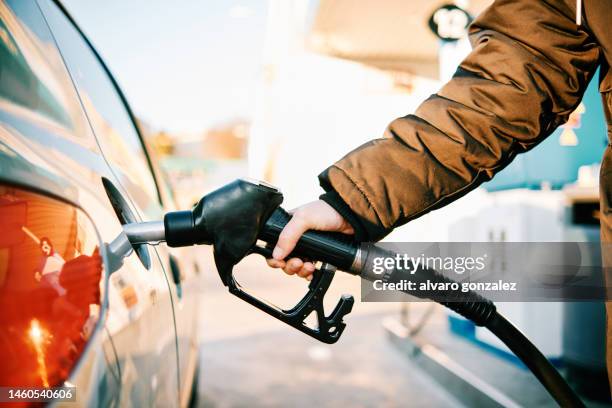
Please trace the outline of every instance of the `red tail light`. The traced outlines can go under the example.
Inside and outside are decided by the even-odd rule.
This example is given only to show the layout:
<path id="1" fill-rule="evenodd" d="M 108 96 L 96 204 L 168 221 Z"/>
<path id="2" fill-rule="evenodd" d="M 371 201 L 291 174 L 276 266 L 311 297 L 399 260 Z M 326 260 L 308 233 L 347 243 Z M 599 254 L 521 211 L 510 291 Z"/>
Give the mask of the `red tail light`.
<path id="1" fill-rule="evenodd" d="M 101 297 L 102 261 L 99 253 L 97 233 L 84 213 L 69 204 L 37 194 L 12 187 L 0 186 L 0 386 L 27 387 L 51 387 L 61 385 L 67 378 L 82 352 L 99 318 Z"/>

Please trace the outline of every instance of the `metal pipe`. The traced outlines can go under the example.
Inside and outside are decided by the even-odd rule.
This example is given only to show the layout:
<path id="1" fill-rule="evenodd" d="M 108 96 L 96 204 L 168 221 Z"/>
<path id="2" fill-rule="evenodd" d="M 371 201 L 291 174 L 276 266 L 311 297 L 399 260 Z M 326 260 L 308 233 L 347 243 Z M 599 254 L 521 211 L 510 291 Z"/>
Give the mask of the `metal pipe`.
<path id="1" fill-rule="evenodd" d="M 123 264 L 123 260 L 133 252 L 133 247 L 128 238 L 126 234 L 122 232 L 110 243 L 106 245 L 107 252 L 108 262 L 107 266 L 110 274 L 121 268 Z"/>
<path id="2" fill-rule="evenodd" d="M 143 222 L 131 223 L 123 225 L 123 229 L 131 244 L 150 244 L 154 245 L 165 241 L 165 229 L 163 221 L 152 221 L 150 222 Z"/>

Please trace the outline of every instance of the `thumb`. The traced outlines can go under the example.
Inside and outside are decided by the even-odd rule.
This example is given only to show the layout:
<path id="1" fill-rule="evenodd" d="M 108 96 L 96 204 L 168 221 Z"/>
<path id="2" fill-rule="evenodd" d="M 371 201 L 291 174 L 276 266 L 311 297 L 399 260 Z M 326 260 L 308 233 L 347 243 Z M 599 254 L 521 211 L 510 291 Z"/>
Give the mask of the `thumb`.
<path id="1" fill-rule="evenodd" d="M 297 216 L 293 216 L 281 232 L 277 243 L 273 253 L 273 258 L 277 260 L 283 260 L 293 249 L 304 232 L 311 228 L 308 222 L 301 217 Z"/>

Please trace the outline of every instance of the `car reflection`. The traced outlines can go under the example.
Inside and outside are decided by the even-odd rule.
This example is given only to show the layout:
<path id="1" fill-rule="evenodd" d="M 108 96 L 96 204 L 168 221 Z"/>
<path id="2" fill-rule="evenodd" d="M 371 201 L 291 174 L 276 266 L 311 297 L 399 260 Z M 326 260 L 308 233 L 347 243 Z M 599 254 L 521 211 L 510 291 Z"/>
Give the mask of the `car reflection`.
<path id="1" fill-rule="evenodd" d="M 101 291 L 100 286 L 103 268 L 96 235 L 87 218 L 77 209 L 63 202 L 14 188 L 0 186 L 0 223 L 3 227 L 0 242 L 0 359 L 3 363 L 0 367 L 0 386 L 54 387 L 62 383 L 78 360 L 100 317 Z"/>

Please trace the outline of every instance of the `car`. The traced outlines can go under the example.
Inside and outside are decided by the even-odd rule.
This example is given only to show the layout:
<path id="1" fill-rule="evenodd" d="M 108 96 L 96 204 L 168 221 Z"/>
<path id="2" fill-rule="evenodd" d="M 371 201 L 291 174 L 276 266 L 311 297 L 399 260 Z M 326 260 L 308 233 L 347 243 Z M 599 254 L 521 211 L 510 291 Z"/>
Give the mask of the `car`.
<path id="1" fill-rule="evenodd" d="M 43 395 L 60 406 L 67 391 L 77 391 L 69 397 L 82 406 L 187 406 L 193 394 L 198 368 L 198 283 L 200 274 L 190 249 L 170 249 L 166 245 L 136 246 L 120 265 L 111 265 L 109 245 L 122 233 L 122 225 L 130 222 L 160 220 L 165 212 L 175 209 L 172 194 L 143 140 L 137 120 L 110 71 L 61 3 L 51 0 L 0 0 L 0 386 L 2 399 L 26 404 L 37 396 L 13 393 L 21 388 L 40 390 L 61 388 L 64 394 Z"/>

